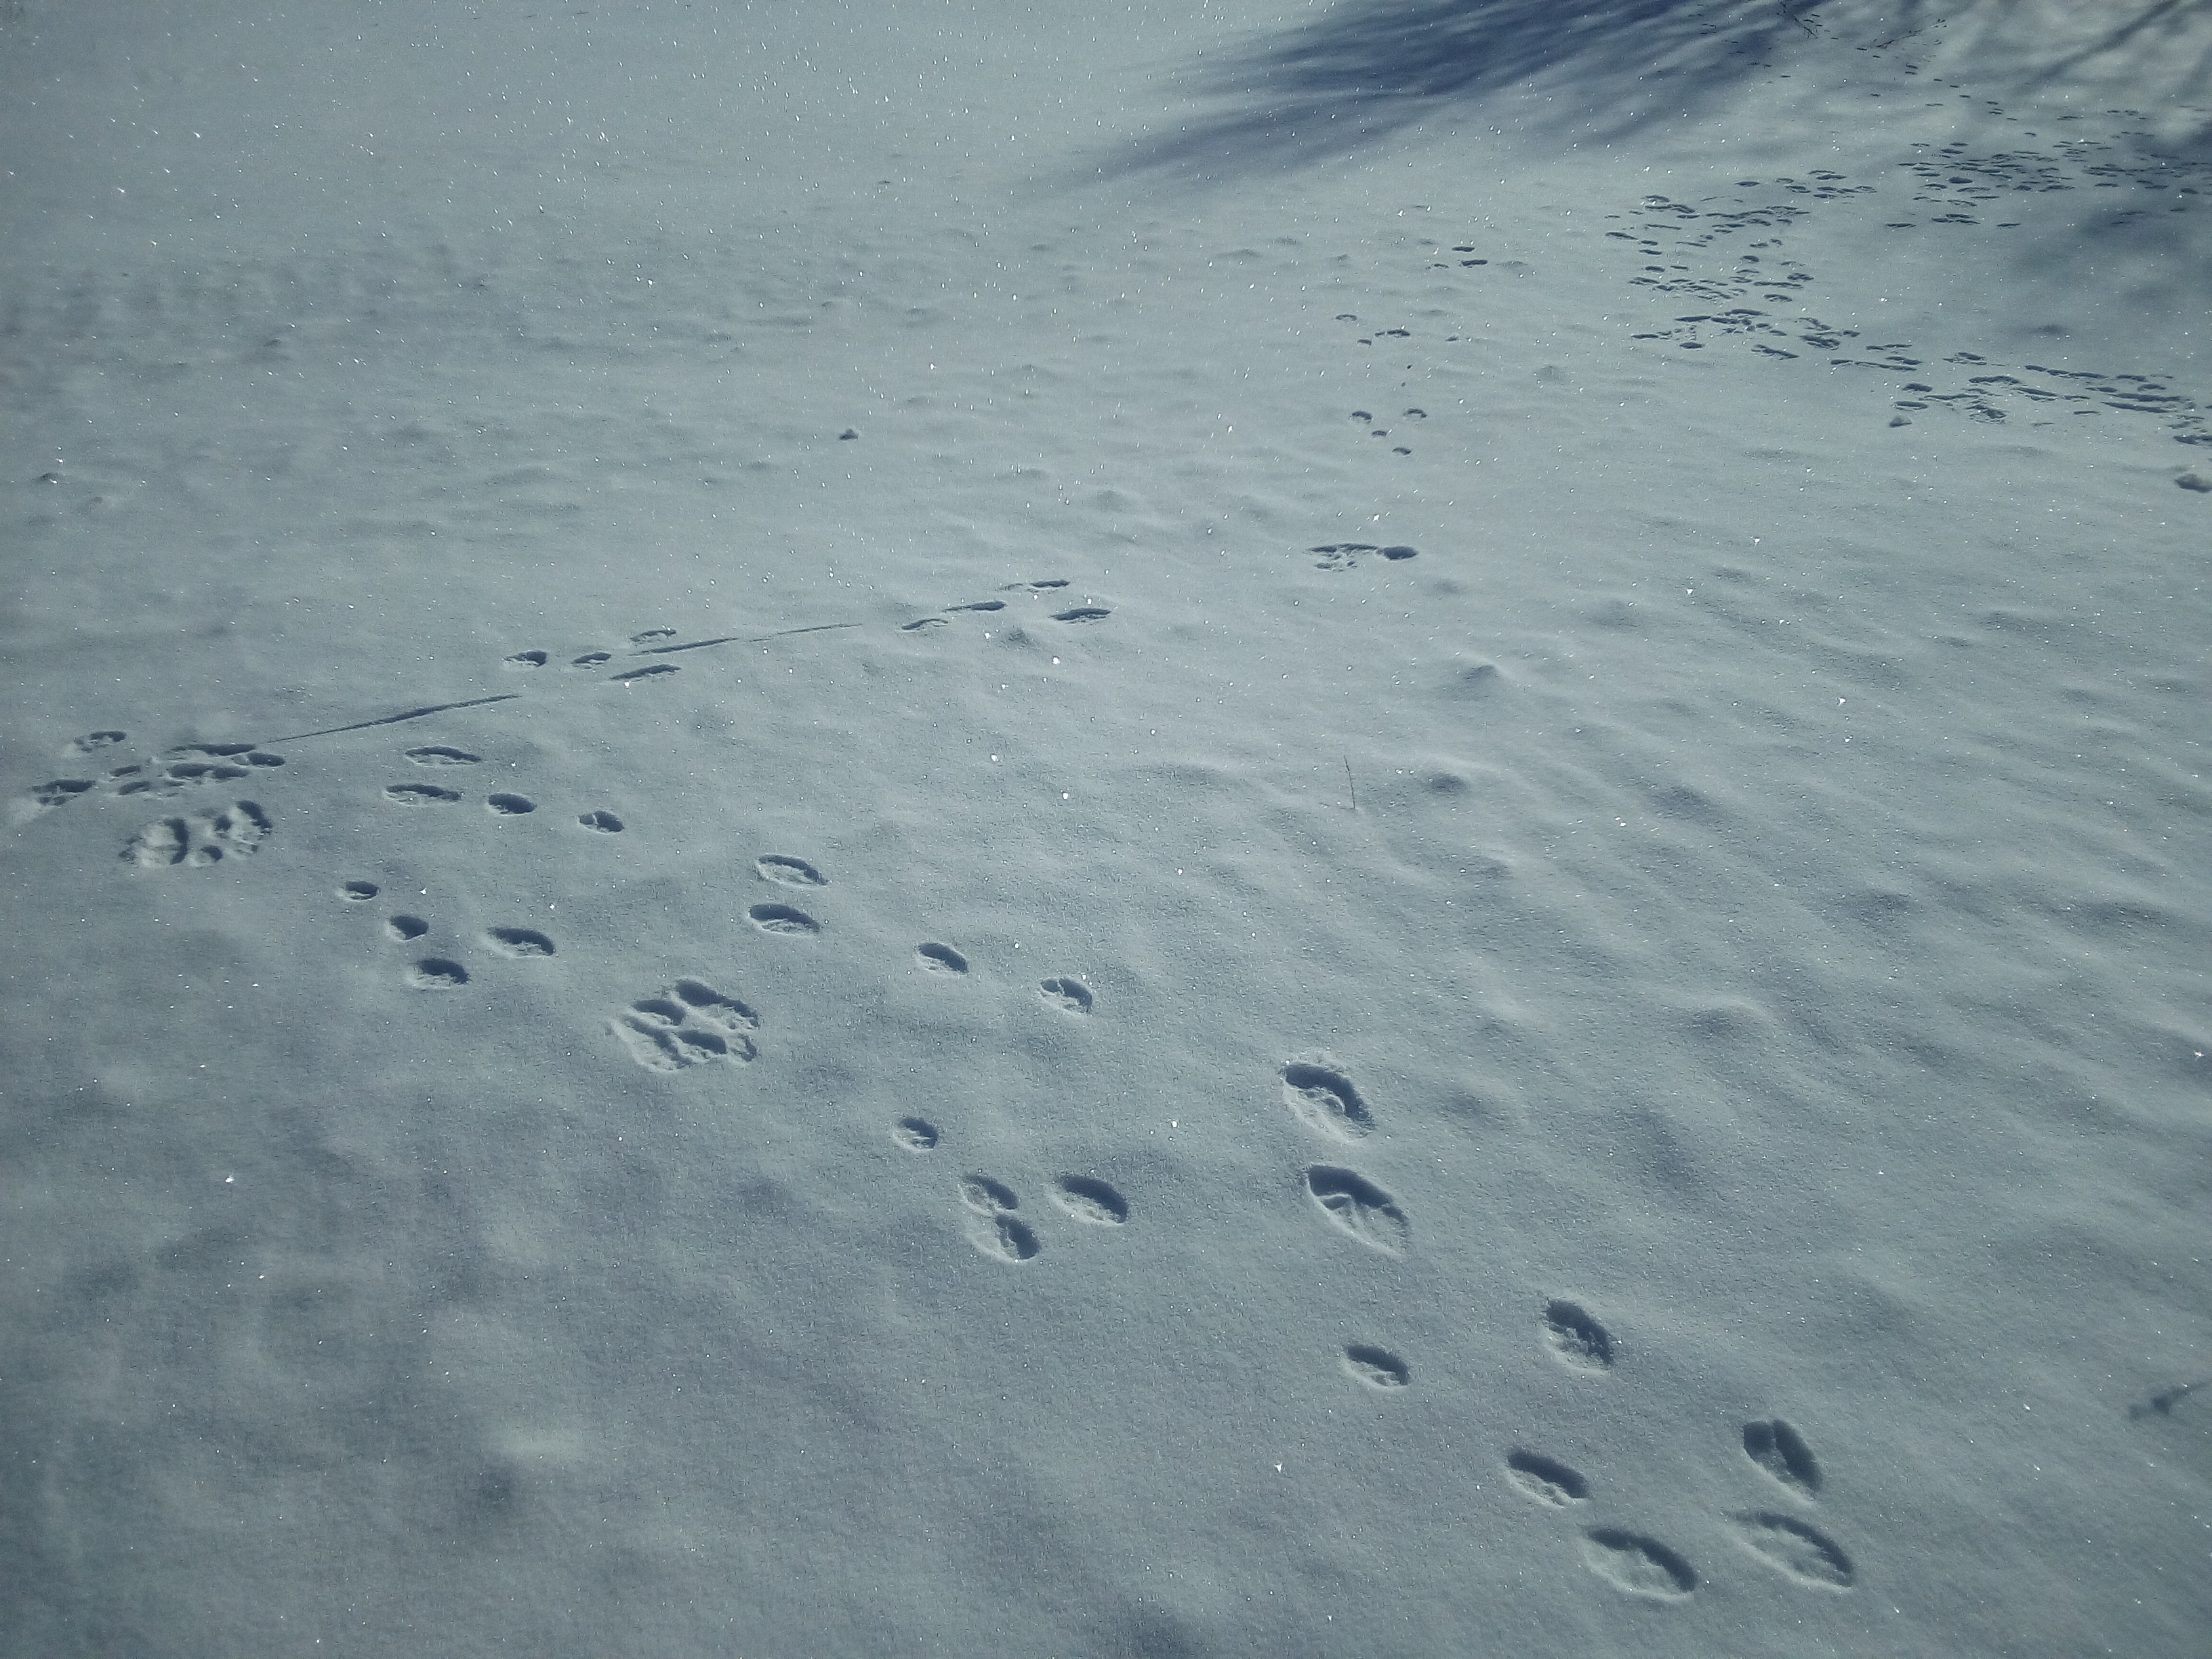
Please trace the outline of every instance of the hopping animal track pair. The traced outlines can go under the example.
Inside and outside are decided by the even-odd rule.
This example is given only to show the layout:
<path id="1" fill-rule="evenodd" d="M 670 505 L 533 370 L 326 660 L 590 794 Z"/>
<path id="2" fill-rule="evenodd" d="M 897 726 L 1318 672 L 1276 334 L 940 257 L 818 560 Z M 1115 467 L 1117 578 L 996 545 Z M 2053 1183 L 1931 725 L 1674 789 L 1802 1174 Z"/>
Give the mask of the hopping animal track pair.
<path id="1" fill-rule="evenodd" d="M 1725 1517 L 1731 1539 L 1755 1558 L 1803 1586 L 1845 1591 L 1856 1583 L 1856 1568 L 1841 1547 L 1802 1516 L 1772 1508 L 1752 1506 Z M 1586 1528 L 1579 1541 L 1580 1558 L 1593 1573 L 1625 1594 L 1665 1601 L 1686 1601 L 1698 1589 L 1699 1576 L 1684 1554 L 1660 1540 L 1616 1526 Z M 1778 1418 L 1747 1423 L 1741 1432 L 1744 1456 L 1788 1497 L 1809 1506 L 1824 1484 L 1819 1462 L 1803 1437 L 1789 1422 Z M 1571 1301 L 1553 1298 L 1545 1308 L 1540 1327 L 1543 1340 L 1559 1364 L 1588 1377 L 1603 1376 L 1613 1367 L 1617 1343 L 1609 1330 L 1588 1310 Z M 1510 1449 L 1504 1459 L 1507 1478 L 1523 1495 L 1548 1508 L 1572 1511 L 1590 1501 L 1594 1483 L 1565 1462 L 1523 1446 Z"/>
<path id="2" fill-rule="evenodd" d="M 985 1255 L 1010 1264 L 1032 1261 L 1043 1249 L 1035 1231 L 1017 1214 L 1021 1200 L 1009 1186 L 988 1175 L 972 1174 L 962 1178 L 957 1194 L 964 1212 L 963 1230 L 970 1243 Z M 1127 1200 L 1113 1185 L 1095 1177 L 1063 1175 L 1053 1182 L 1049 1194 L 1057 1206 L 1073 1220 L 1093 1227 L 1117 1227 L 1126 1224 L 1130 1211 Z"/>
<path id="3" fill-rule="evenodd" d="M 1004 1263 L 1017 1264 L 1034 1260 L 1044 1248 L 1036 1231 L 1020 1214 L 1021 1200 L 1010 1184 L 987 1174 L 971 1173 L 961 1178 L 957 1189 L 965 1237 L 981 1255 Z M 1130 1212 L 1129 1202 L 1115 1186 L 1097 1176 L 1070 1174 L 1054 1178 L 1048 1192 L 1055 1206 L 1071 1220 L 1090 1227 L 1114 1228 L 1127 1224 Z M 921 1157 L 940 1148 L 945 1137 L 937 1125 L 924 1117 L 911 1115 L 900 1119 L 892 1130 L 895 1140 L 908 1152 Z"/>
<path id="4" fill-rule="evenodd" d="M 951 626 L 951 617 L 965 613 L 996 617 L 1009 610 L 1008 601 L 998 599 L 988 599 L 946 605 L 939 612 L 919 617 L 901 625 L 902 632 L 912 634 L 931 633 Z M 1070 582 L 1061 578 L 1006 584 L 999 591 L 1056 602 L 1064 599 Z M 1061 624 L 1076 625 L 1101 622 L 1111 615 L 1111 607 L 1089 603 L 1066 607 L 1048 613 L 1048 620 Z"/>
<path id="5" fill-rule="evenodd" d="M 830 879 L 811 862 L 790 854 L 767 854 L 754 861 L 761 878 L 793 889 L 826 888 Z M 749 907 L 747 918 L 763 933 L 786 937 L 805 937 L 821 932 L 822 924 L 811 915 L 785 903 L 764 903 Z M 1088 1015 L 1095 1006 L 1095 994 L 1079 979 L 1064 975 L 1048 978 L 1039 982 L 1038 994 L 1049 1005 L 1072 1014 Z M 918 945 L 914 954 L 916 965 L 927 972 L 946 977 L 963 977 L 972 970 L 969 958 L 951 945 L 933 940 Z"/>
<path id="6" fill-rule="evenodd" d="M 112 767 L 97 778 L 70 777 L 53 779 L 33 787 L 25 801 L 34 811 L 50 811 L 98 792 L 120 798 L 144 795 L 157 799 L 172 798 L 189 790 L 239 781 L 285 764 L 283 757 L 252 744 L 191 744 L 177 746 L 157 757 Z M 129 734 L 118 729 L 88 733 L 64 745 L 64 753 L 72 757 L 88 757 L 112 750 L 125 742 Z"/>
<path id="7" fill-rule="evenodd" d="M 446 784 L 417 780 L 387 784 L 382 791 L 385 800 L 399 805 L 426 806 L 457 804 L 465 799 L 465 792 Z M 431 743 L 402 750 L 404 758 L 417 767 L 446 770 L 483 764 L 482 757 L 453 745 Z M 520 817 L 536 812 L 537 801 L 512 791 L 492 791 L 484 797 L 483 805 L 495 817 Z M 581 812 L 576 821 L 584 828 L 605 833 L 619 833 L 625 828 L 622 820 L 611 812 L 601 810 Z"/>
<path id="8" fill-rule="evenodd" d="M 1404 1209 L 1390 1193 L 1358 1171 L 1331 1164 L 1316 1164 L 1305 1169 L 1301 1178 L 1306 1195 L 1338 1229 L 1365 1247 L 1391 1256 L 1403 1255 L 1410 1243 L 1411 1223 Z M 1319 1057 L 1287 1061 L 1280 1067 L 1281 1097 L 1295 1118 L 1313 1133 L 1340 1142 L 1356 1144 L 1374 1130 L 1373 1111 L 1349 1078 Z"/>
<path id="9" fill-rule="evenodd" d="M 482 945 L 500 956 L 517 960 L 549 957 L 557 953 L 553 939 L 536 928 L 501 926 L 485 928 L 479 938 Z M 419 957 L 409 965 L 404 976 L 407 983 L 417 989 L 453 989 L 470 984 L 471 976 L 463 963 L 445 956 Z M 396 944 L 415 944 L 431 933 L 432 923 L 412 913 L 395 912 L 387 916 L 383 928 L 387 939 Z M 336 896 L 347 903 L 367 904 L 380 896 L 379 884 L 365 879 L 351 879 L 340 884 Z"/>
<path id="10" fill-rule="evenodd" d="M 1410 1246 L 1411 1224 L 1404 1208 L 1390 1193 L 1357 1170 L 1330 1164 L 1314 1164 L 1301 1172 L 1302 1190 L 1332 1225 L 1359 1244 L 1389 1258 L 1402 1256 Z M 1374 1129 L 1374 1113 L 1355 1085 L 1322 1054 L 1285 1062 L 1279 1070 L 1281 1098 L 1298 1123 L 1316 1135 L 1341 1143 L 1356 1143 L 1366 1138 Z M 1412 1381 L 1411 1364 L 1390 1350 L 1369 1343 L 1353 1342 L 1342 1348 L 1339 1361 L 1346 1374 L 1369 1389 L 1388 1393 L 1408 1389 Z"/>
<path id="11" fill-rule="evenodd" d="M 822 932 L 822 924 L 813 916 L 787 903 L 769 902 L 748 907 L 747 919 L 764 933 L 787 938 L 808 937 Z M 790 889 L 822 889 L 830 885 L 830 878 L 810 861 L 794 855 L 776 854 L 757 858 L 754 867 L 761 878 Z M 1071 1013 L 1089 1014 L 1095 1005 L 1095 995 L 1082 981 L 1070 976 L 1054 976 L 1039 982 L 1039 994 L 1050 1005 Z M 972 970 L 968 957 L 951 945 L 933 939 L 915 946 L 915 963 L 927 972 L 945 977 L 963 978 Z"/>

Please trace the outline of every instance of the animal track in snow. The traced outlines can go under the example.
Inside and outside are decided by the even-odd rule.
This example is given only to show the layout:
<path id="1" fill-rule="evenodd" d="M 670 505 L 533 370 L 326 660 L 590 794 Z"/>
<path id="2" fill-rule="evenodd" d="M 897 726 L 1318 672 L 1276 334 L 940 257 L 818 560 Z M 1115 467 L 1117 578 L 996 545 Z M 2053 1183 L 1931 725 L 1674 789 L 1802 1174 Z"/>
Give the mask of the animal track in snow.
<path id="1" fill-rule="evenodd" d="M 536 803 L 524 796 L 509 793 L 500 793 L 488 796 L 486 803 L 487 809 L 495 816 L 514 817 L 527 815 L 536 811 Z"/>
<path id="2" fill-rule="evenodd" d="M 385 925 L 386 935 L 396 942 L 408 942 L 422 937 L 428 930 L 428 923 L 423 919 L 410 915 L 400 914 L 389 917 Z"/>
<path id="3" fill-rule="evenodd" d="M 51 810 L 65 805 L 95 787 L 97 781 L 89 779 L 56 779 L 34 786 L 28 793 L 28 799 L 35 809 L 41 811 Z"/>
<path id="4" fill-rule="evenodd" d="M 405 976 L 407 983 L 417 989 L 437 990 L 457 988 L 468 983 L 470 976 L 465 968 L 458 963 L 447 958 L 426 957 L 417 961 L 410 966 Z"/>
<path id="5" fill-rule="evenodd" d="M 1055 1182 L 1052 1194 L 1055 1203 L 1073 1218 L 1092 1225 L 1115 1226 L 1127 1223 L 1130 1207 L 1121 1192 L 1104 1181 L 1085 1176 L 1063 1176 Z"/>
<path id="6" fill-rule="evenodd" d="M 487 945 L 501 955 L 517 959 L 550 957 L 556 953 L 554 942 L 543 933 L 530 928 L 500 927 L 486 930 L 484 939 Z"/>
<path id="7" fill-rule="evenodd" d="M 1669 1601 L 1684 1601 L 1694 1592 L 1698 1581 L 1692 1567 L 1680 1554 L 1656 1540 L 1615 1528 L 1599 1528 L 1585 1532 L 1582 1543 L 1583 1559 L 1591 1571 L 1626 1594 Z"/>
<path id="8" fill-rule="evenodd" d="M 915 957 L 918 965 L 927 971 L 941 975 L 952 976 L 965 975 L 969 970 L 969 963 L 961 953 L 949 945 L 934 942 L 927 942 L 916 947 Z"/>
<path id="9" fill-rule="evenodd" d="M 1080 981 L 1072 977 L 1061 976 L 1043 980 L 1039 985 L 1039 994 L 1052 1006 L 1073 1015 L 1088 1015 L 1092 1012 L 1095 1000 L 1092 992 Z"/>
<path id="10" fill-rule="evenodd" d="M 338 896 L 349 902 L 364 902 L 375 898 L 381 890 L 377 884 L 364 880 L 349 880 L 341 884 L 337 890 Z"/>
<path id="11" fill-rule="evenodd" d="M 1410 1367 L 1399 1357 L 1381 1347 L 1356 1344 L 1346 1346 L 1340 1360 L 1346 1372 L 1365 1386 L 1382 1391 L 1391 1391 L 1406 1389 L 1411 1384 Z"/>
<path id="12" fill-rule="evenodd" d="M 1600 1375 L 1610 1370 L 1614 1359 L 1614 1342 L 1609 1332 L 1591 1315 L 1571 1301 L 1554 1299 L 1547 1305 L 1542 1327 L 1544 1338 L 1556 1357 L 1571 1370 Z"/>
<path id="13" fill-rule="evenodd" d="M 1343 543 L 1316 545 L 1306 550 L 1316 556 L 1316 568 L 1331 571 L 1355 569 L 1364 557 L 1372 555 L 1394 562 L 1407 560 L 1418 556 L 1418 549 L 1407 544 L 1380 545 L 1364 544 Z"/>
<path id="14" fill-rule="evenodd" d="M 1808 1499 L 1816 1497 L 1823 1480 L 1817 1461 L 1801 1435 L 1786 1421 L 1778 1419 L 1746 1424 L 1741 1434 L 1745 1454 L 1766 1474 L 1796 1496 Z"/>
<path id="15" fill-rule="evenodd" d="M 1836 1589 L 1849 1589 L 1856 1580 L 1856 1570 L 1848 1555 L 1831 1538 L 1801 1520 L 1784 1515 L 1753 1510 L 1732 1516 L 1731 1523 L 1736 1540 L 1758 1558 L 1802 1584 Z"/>
<path id="16" fill-rule="evenodd" d="M 988 1176 L 972 1174 L 963 1178 L 960 1188 L 961 1201 L 978 1214 L 991 1215 L 1012 1212 L 1018 1208 L 1019 1200 L 1008 1186 Z"/>
<path id="17" fill-rule="evenodd" d="M 1563 1509 L 1587 1500 L 1589 1489 L 1587 1479 L 1566 1464 L 1538 1453 L 1516 1449 L 1505 1459 L 1509 1477 L 1516 1488 L 1537 1502 Z"/>
<path id="18" fill-rule="evenodd" d="M 621 833 L 625 827 L 622 820 L 611 812 L 601 810 L 580 815 L 578 822 L 584 828 L 601 833 Z"/>
<path id="19" fill-rule="evenodd" d="M 386 799 L 398 805 L 410 805 L 455 804 L 462 799 L 461 792 L 441 786 L 426 783 L 403 783 L 386 786 L 383 792 Z"/>
<path id="20" fill-rule="evenodd" d="M 283 766 L 283 757 L 248 744 L 185 744 L 169 750 L 160 761 L 130 764 L 113 769 L 106 776 L 115 795 L 126 797 L 146 794 L 163 799 L 196 787 L 233 782 L 252 775 L 257 771 Z"/>
<path id="21" fill-rule="evenodd" d="M 1352 1141 L 1366 1136 L 1373 1127 L 1370 1111 L 1351 1081 L 1332 1067 L 1300 1061 L 1285 1063 L 1281 1071 L 1284 1100 L 1296 1115 L 1310 1128 L 1340 1140 Z"/>
<path id="22" fill-rule="evenodd" d="M 224 810 L 161 819 L 141 828 L 127 842 L 119 857 L 144 869 L 182 866 L 205 867 L 229 857 L 249 856 L 259 851 L 273 833 L 271 819 L 255 802 L 240 801 Z"/>
<path id="23" fill-rule="evenodd" d="M 961 614 L 990 615 L 1008 610 L 1006 600 L 993 599 L 943 606 L 941 613 L 925 616 L 902 624 L 902 631 L 912 634 L 930 633 L 950 627 L 951 616 Z M 1050 620 L 1068 624 L 1085 624 L 1103 621 L 1112 614 L 1110 607 L 1095 604 L 1083 604 L 1050 613 Z M 1008 584 L 1000 591 L 1039 597 L 1064 598 L 1070 583 L 1063 579 Z"/>
<path id="24" fill-rule="evenodd" d="M 286 763 L 283 756 L 260 744 L 205 743 L 180 745 L 156 757 L 128 761 L 95 776 L 56 778 L 32 787 L 11 804 L 10 817 L 20 824 L 94 793 L 161 799 L 190 789 L 230 784 Z M 786 629 L 756 635 L 729 635 L 678 642 L 672 629 L 651 629 L 632 637 L 629 654 L 659 657 L 726 644 L 765 641 L 859 627 L 849 621 Z M 285 744 L 421 720 L 435 714 L 525 699 L 524 692 L 507 692 L 428 705 L 270 739 Z M 400 752 L 413 765 L 434 768 L 482 764 L 482 757 L 449 744 L 425 744 Z M 76 759 L 112 756 L 130 735 L 118 727 L 83 733 L 60 746 L 64 756 Z M 389 785 L 386 798 L 401 805 L 446 804 L 459 799 L 459 793 L 427 783 Z M 534 648 L 509 653 L 501 665 L 513 671 L 532 672 L 551 660 L 549 652 Z M 611 682 L 623 683 L 678 672 L 673 663 L 656 662 L 611 675 Z M 532 809 L 514 804 L 526 798 L 502 794 L 487 803 L 495 811 L 519 817 Z M 615 660 L 621 652 L 598 652 L 577 657 L 572 665 L 595 667 Z M 1006 607 L 1003 600 L 983 600 L 956 609 L 984 611 Z M 1032 593 L 1067 586 L 1062 582 L 1030 585 Z M 595 829 L 610 827 L 586 818 Z"/>
<path id="25" fill-rule="evenodd" d="M 793 938 L 811 936 L 821 932 L 821 924 L 805 913 L 787 905 L 764 902 L 750 907 L 746 914 L 752 925 L 763 933 L 780 937 Z"/>
<path id="26" fill-rule="evenodd" d="M 1305 1171 L 1304 1184 L 1311 1200 L 1335 1225 L 1366 1247 L 1392 1256 L 1402 1255 L 1407 1246 L 1411 1223 L 1391 1194 L 1353 1171 L 1334 1166 L 1316 1165 Z"/>
<path id="27" fill-rule="evenodd" d="M 1033 1231 L 1016 1216 L 1019 1200 L 1011 1188 L 988 1176 L 972 1174 L 962 1180 L 959 1198 L 969 1213 L 963 1224 L 967 1238 L 981 1254 L 1014 1264 L 1034 1258 L 1042 1249 Z"/>
<path id="28" fill-rule="evenodd" d="M 821 887 L 829 884 L 828 878 L 809 862 L 795 856 L 771 854 L 756 860 L 756 869 L 762 878 L 790 887 Z"/>
<path id="29" fill-rule="evenodd" d="M 714 1062 L 749 1063 L 758 1055 L 751 1034 L 759 1029 L 759 1018 L 751 1008 L 697 979 L 681 979 L 659 994 L 640 999 L 612 1019 L 612 1027 L 639 1065 L 651 1071 L 667 1074 Z"/>
<path id="30" fill-rule="evenodd" d="M 893 1130 L 894 1138 L 910 1152 L 920 1153 L 933 1150 L 939 1144 L 942 1135 L 937 1126 L 926 1119 L 911 1115 L 899 1119 Z"/>

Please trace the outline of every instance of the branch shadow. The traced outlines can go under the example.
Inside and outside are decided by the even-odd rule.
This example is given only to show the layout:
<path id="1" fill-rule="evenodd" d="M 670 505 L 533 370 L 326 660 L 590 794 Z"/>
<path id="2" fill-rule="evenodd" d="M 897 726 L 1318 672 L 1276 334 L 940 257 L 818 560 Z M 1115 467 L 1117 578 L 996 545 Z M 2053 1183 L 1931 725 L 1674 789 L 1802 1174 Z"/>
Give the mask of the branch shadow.
<path id="1" fill-rule="evenodd" d="M 1548 125 L 1595 142 L 1620 141 L 1656 123 L 1711 110 L 1786 52 L 1822 43 L 1881 52 L 1913 41 L 1913 51 L 1940 49 L 1957 67 L 1986 66 L 2000 89 L 2034 94 L 2064 87 L 2078 94 L 2179 106 L 2212 77 L 2212 0 L 2141 0 L 2115 6 L 2094 26 L 2053 30 L 2039 54 L 2041 24 L 2012 0 L 1889 0 L 1877 18 L 1850 4 L 1808 0 L 1346 0 L 1312 22 L 1262 37 L 1173 78 L 1205 110 L 1174 131 L 1146 137 L 1096 167 L 1095 174 L 1156 174 L 1198 181 L 1291 172 L 1370 148 L 1425 120 L 1467 112 L 1497 94 L 1533 89 L 1546 100 Z M 2201 112 L 2164 146 L 2186 154 L 2212 145 L 2212 115 Z"/>
<path id="2" fill-rule="evenodd" d="M 1577 7 L 1556 0 L 1347 0 L 1311 23 L 1263 39 L 1181 77 L 1187 94 L 1217 106 L 1174 133 L 1147 138 L 1103 171 L 1210 178 L 1290 172 L 1384 141 L 1416 123 L 1467 107 L 1507 89 L 1542 82 L 1562 120 L 1607 139 L 1627 135 L 1663 115 L 1673 117 L 1726 94 L 1809 23 L 1802 13 L 1776 3 L 1741 4 L 1719 21 L 1709 0 L 1602 0 Z"/>

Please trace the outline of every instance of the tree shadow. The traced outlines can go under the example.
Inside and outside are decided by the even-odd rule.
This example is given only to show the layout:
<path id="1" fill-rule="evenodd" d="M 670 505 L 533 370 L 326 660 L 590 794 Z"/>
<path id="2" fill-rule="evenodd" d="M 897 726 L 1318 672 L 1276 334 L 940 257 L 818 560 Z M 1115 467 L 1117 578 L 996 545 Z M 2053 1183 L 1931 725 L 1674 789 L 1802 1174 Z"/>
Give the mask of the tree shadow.
<path id="1" fill-rule="evenodd" d="M 1576 8 L 1559 0 L 1347 0 L 1311 23 L 1260 40 L 1180 77 L 1187 94 L 1215 106 L 1172 134 L 1144 139 L 1112 169 L 1201 178 L 1291 171 L 1376 144 L 1419 122 L 1470 106 L 1492 94 L 1542 82 L 1564 122 L 1591 128 L 1598 137 L 1616 137 L 1723 94 L 1808 24 L 1799 13 L 1770 3 L 1717 23 L 1710 0 L 1604 0 Z"/>
<path id="2" fill-rule="evenodd" d="M 1547 124 L 1599 143 L 1621 139 L 1652 124 L 1711 108 L 1787 53 L 1822 43 L 1875 52 L 1941 53 L 1954 72 L 1988 70 L 1992 93 L 2046 94 L 2057 89 L 2176 109 L 2212 75 L 2212 4 L 2206 0 L 2126 0 L 2054 29 L 2015 0 L 1893 0 L 1878 9 L 1813 0 L 1346 0 L 1313 22 L 1261 38 L 1178 77 L 1186 94 L 1208 107 L 1172 133 L 1145 137 L 1097 170 L 1207 179 L 1292 171 L 1376 145 L 1421 121 L 1468 112 L 1492 95 L 1525 88 L 1544 99 Z M 2165 139 L 2175 149 L 2197 149 L 2212 139 L 2212 112 L 2201 112 Z"/>

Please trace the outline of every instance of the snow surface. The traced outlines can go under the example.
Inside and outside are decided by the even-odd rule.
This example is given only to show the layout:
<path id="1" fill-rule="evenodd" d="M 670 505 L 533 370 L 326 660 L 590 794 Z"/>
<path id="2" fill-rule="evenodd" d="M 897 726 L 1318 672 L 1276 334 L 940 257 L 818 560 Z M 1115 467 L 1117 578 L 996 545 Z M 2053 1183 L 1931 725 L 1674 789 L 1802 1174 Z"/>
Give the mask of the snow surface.
<path id="1" fill-rule="evenodd" d="M 5 547 L 4 1417 L 0 1647 L 21 1655 L 2199 1655 L 2212 1620 L 2207 661 L 2212 468 L 2202 8 L 1626 3 L 670 4 L 21 4 L 0 9 L 0 547 Z"/>

